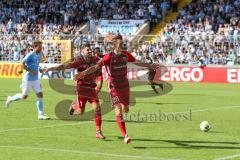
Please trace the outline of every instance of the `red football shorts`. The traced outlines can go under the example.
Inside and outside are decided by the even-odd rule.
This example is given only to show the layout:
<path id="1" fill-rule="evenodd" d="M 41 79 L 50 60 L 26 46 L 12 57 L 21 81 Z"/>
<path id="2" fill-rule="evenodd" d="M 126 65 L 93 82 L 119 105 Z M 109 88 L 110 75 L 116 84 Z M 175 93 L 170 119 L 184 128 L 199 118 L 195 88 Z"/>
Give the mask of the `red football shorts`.
<path id="1" fill-rule="evenodd" d="M 92 103 L 97 102 L 95 103 L 99 103 L 99 99 L 98 98 L 97 93 L 94 87 L 95 87 L 95 85 L 91 86 L 82 85 L 78 85 L 77 88 L 77 101 L 78 101 L 77 103 L 73 103 L 72 106 L 73 107 L 75 112 L 78 112 L 80 108 L 83 108 L 84 109 L 87 102 Z"/>
<path id="2" fill-rule="evenodd" d="M 129 93 L 130 95 L 129 90 L 129 85 L 122 87 L 116 87 L 110 84 L 109 85 L 109 90 L 112 106 L 117 106 L 115 105 L 123 104 L 125 106 L 129 106 L 129 96 L 130 98 Z"/>

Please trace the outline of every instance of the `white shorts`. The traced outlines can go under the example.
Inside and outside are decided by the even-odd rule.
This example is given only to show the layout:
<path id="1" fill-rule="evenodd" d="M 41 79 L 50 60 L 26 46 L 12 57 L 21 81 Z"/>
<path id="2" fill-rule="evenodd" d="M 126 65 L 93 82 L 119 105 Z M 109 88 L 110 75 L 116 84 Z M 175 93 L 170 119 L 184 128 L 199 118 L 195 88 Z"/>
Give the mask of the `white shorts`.
<path id="1" fill-rule="evenodd" d="M 21 85 L 20 84 L 21 91 L 22 89 L 22 94 L 24 95 L 28 95 L 28 94 L 32 88 L 36 94 L 40 92 L 42 92 L 42 88 L 40 83 L 39 80 L 34 80 L 36 81 L 23 81 Z"/>

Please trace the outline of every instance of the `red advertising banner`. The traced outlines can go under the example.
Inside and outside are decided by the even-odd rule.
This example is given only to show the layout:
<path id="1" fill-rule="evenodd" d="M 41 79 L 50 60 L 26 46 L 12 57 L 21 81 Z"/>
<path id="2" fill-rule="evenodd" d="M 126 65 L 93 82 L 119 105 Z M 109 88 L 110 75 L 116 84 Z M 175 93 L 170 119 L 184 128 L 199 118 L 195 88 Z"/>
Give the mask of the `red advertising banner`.
<path id="1" fill-rule="evenodd" d="M 240 68 L 231 68 L 211 67 L 196 67 L 176 66 L 167 66 L 169 67 L 164 67 L 160 69 L 161 76 L 159 76 L 161 81 L 176 82 L 194 82 L 213 83 L 240 83 Z"/>
<path id="2" fill-rule="evenodd" d="M 176 82 L 189 82 L 208 83 L 236 83 L 234 84 L 240 83 L 240 68 L 235 68 L 213 67 L 201 67 L 195 66 L 197 67 L 189 66 L 164 66 L 166 67 L 161 67 L 157 72 L 156 76 L 155 77 L 155 81 L 161 80 L 159 81 Z M 131 80 L 138 80 L 145 81 L 148 79 L 147 76 L 147 71 L 146 69 L 144 70 L 134 65 L 129 65 L 128 68 L 128 79 Z M 107 74 L 105 69 L 103 67 L 103 76 L 105 80 L 107 78 Z"/>
<path id="3" fill-rule="evenodd" d="M 240 84 L 240 68 L 234 67 L 236 68 L 220 67 L 209 67 L 187 66 L 166 66 L 159 69 L 155 78 L 158 80 L 170 82 L 187 82 L 210 83 L 227 83 Z M 22 78 L 23 74 L 17 73 L 23 69 L 21 65 L 17 63 L 8 63 L 2 62 L 0 65 L 0 78 Z M 142 68 L 135 65 L 130 64 L 128 67 L 128 79 L 138 81 L 147 81 L 148 79 L 147 74 L 148 70 Z M 72 79 L 74 74 L 76 73 L 76 70 L 71 69 L 63 71 L 57 71 L 46 73 L 39 73 L 39 79 L 47 79 L 51 78 L 58 79 Z M 105 80 L 109 77 L 104 66 L 102 69 L 103 79 Z M 42 68 L 56 65 L 58 64 L 40 64 Z"/>

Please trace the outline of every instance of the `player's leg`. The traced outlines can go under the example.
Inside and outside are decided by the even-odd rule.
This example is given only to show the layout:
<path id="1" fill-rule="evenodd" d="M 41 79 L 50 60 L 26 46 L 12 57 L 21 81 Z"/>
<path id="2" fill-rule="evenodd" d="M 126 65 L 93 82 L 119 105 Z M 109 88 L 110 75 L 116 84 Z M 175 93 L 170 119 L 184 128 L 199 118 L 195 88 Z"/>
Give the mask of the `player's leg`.
<path id="1" fill-rule="evenodd" d="M 128 113 L 129 111 L 129 105 L 126 105 L 122 104 L 122 112 L 124 113 Z M 131 138 L 126 134 L 124 138 L 125 143 L 127 144 L 131 142 Z"/>
<path id="2" fill-rule="evenodd" d="M 81 115 L 83 115 L 85 111 L 86 101 L 87 103 L 87 98 L 83 97 L 79 95 L 78 94 L 78 99 L 77 97 L 78 103 L 78 109 L 74 111 L 77 112 Z"/>
<path id="3" fill-rule="evenodd" d="M 9 108 L 11 103 L 12 102 L 14 101 L 18 101 L 22 99 L 24 100 L 27 99 L 29 91 L 30 91 L 31 87 L 31 82 L 29 81 L 23 81 L 21 85 L 20 86 L 20 87 L 22 91 L 22 93 L 18 93 L 13 96 L 8 96 L 6 102 L 6 108 Z"/>
<path id="4" fill-rule="evenodd" d="M 8 96 L 6 102 L 6 108 L 9 108 L 11 103 L 11 102 L 16 101 L 20 101 L 18 100 L 22 99 L 22 94 L 20 93 L 18 93 L 13 96 Z"/>
<path id="5" fill-rule="evenodd" d="M 130 137 L 129 138 L 126 131 L 126 127 L 125 122 L 123 116 L 123 107 L 124 109 L 128 107 L 126 107 L 122 104 L 118 103 L 120 104 L 116 104 L 115 107 L 116 121 L 123 137 L 126 144 L 130 143 L 131 140 Z"/>
<path id="6" fill-rule="evenodd" d="M 69 109 L 69 114 L 72 115 L 75 113 L 77 113 L 79 110 L 80 109 L 79 104 L 80 103 L 76 102 L 73 101 L 70 106 Z"/>
<path id="7" fill-rule="evenodd" d="M 40 82 L 38 81 L 40 80 L 35 80 L 37 81 L 32 81 L 32 87 L 34 91 L 35 92 L 37 97 L 36 106 L 38 110 L 38 119 L 41 120 L 46 120 L 50 119 L 49 117 L 44 114 L 44 110 L 43 99 L 43 94 Z"/>
<path id="8" fill-rule="evenodd" d="M 83 98 L 81 98 L 76 102 L 72 102 L 72 103 L 69 108 L 69 114 L 71 115 L 76 114 L 80 114 L 80 115 L 84 114 L 85 110 L 85 106 L 87 101 Z"/>
<path id="9" fill-rule="evenodd" d="M 98 101 L 94 101 L 93 100 L 92 105 L 94 112 L 94 116 L 96 131 L 96 138 L 103 139 L 105 139 L 105 136 L 103 135 L 101 127 L 102 123 L 101 109 Z"/>
<path id="10" fill-rule="evenodd" d="M 129 106 L 127 105 L 123 105 L 122 103 L 122 112 L 124 113 L 128 113 L 129 111 Z"/>

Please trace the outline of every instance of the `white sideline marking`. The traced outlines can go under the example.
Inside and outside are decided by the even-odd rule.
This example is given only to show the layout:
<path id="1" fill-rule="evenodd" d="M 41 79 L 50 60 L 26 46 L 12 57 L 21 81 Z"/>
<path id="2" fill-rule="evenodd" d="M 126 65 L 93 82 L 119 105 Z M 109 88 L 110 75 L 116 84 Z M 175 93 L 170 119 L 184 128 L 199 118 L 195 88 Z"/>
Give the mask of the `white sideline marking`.
<path id="1" fill-rule="evenodd" d="M 76 123 L 66 124 L 52 125 L 40 127 L 24 128 L 16 128 L 4 130 L 0 130 L 0 134 L 5 132 L 18 131 L 33 130 L 37 129 L 52 128 L 56 127 L 71 126 L 83 124 L 92 122 L 90 121 L 83 121 L 85 122 Z M 199 112 L 209 111 L 218 110 L 228 109 L 235 108 L 240 108 L 240 106 L 225 106 L 223 107 L 216 108 L 210 109 L 195 110 L 191 110 L 192 113 Z M 173 114 L 185 113 L 189 113 L 189 111 L 186 111 L 182 112 L 176 112 Z"/>
<path id="2" fill-rule="evenodd" d="M 226 106 L 222 107 L 209 109 L 203 109 L 195 110 L 191 110 L 192 113 L 197 112 L 211 111 L 220 110 L 229 109 L 236 108 L 240 108 L 240 106 Z M 175 114 L 182 113 L 187 113 L 190 111 L 186 111 L 182 112 L 175 112 Z"/>
<path id="3" fill-rule="evenodd" d="M 240 154 L 236 154 L 234 155 L 229 156 L 213 159 L 216 160 L 222 160 L 233 159 L 239 157 L 240 157 Z"/>
<path id="4" fill-rule="evenodd" d="M 110 153 L 98 152 L 93 152 L 77 150 L 60 149 L 54 148 L 42 148 L 38 147 L 24 146 L 0 146 L 0 148 L 5 148 L 20 149 L 37 150 L 43 151 L 56 152 L 74 153 L 79 154 L 83 154 L 90 155 L 90 154 L 94 156 L 112 157 L 128 158 L 132 159 L 132 158 L 137 159 L 141 159 L 158 160 L 181 160 L 179 159 L 169 159 L 157 157 L 147 157 L 141 156 L 129 155 L 123 154 L 125 155 L 119 154 Z"/>
<path id="5" fill-rule="evenodd" d="M 85 121 L 83 122 L 73 123 L 67 124 L 63 124 L 53 125 L 38 127 L 33 127 L 29 128 L 31 127 L 27 128 L 16 128 L 4 130 L 0 130 L 0 133 L 15 131 L 19 131 L 32 130 L 38 129 L 51 128 L 59 127 L 68 126 L 80 125 L 83 124 L 92 122 L 90 121 Z"/>

